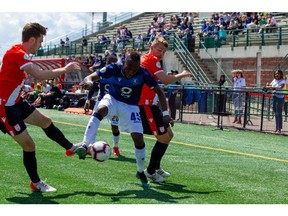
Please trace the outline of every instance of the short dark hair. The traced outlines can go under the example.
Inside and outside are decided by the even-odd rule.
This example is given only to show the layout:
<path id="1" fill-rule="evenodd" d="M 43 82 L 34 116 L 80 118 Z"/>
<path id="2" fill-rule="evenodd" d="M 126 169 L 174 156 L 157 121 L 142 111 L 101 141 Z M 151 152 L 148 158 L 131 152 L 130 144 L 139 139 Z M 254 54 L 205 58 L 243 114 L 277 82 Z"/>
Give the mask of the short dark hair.
<path id="1" fill-rule="evenodd" d="M 42 36 L 40 35 L 46 35 L 46 28 L 38 23 L 27 23 L 24 27 L 22 31 L 22 42 L 26 42 L 32 37 L 38 38 Z"/>
<path id="2" fill-rule="evenodd" d="M 113 63 L 117 62 L 117 57 L 113 55 L 110 55 L 108 56 L 106 61 L 107 65 Z"/>

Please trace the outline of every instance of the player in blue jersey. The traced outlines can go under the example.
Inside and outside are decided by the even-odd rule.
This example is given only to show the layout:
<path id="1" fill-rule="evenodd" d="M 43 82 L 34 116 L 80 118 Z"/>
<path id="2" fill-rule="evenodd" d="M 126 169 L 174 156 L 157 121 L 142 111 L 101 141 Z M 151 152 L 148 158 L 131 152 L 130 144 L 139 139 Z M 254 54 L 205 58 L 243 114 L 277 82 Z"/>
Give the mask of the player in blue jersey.
<path id="1" fill-rule="evenodd" d="M 95 92 L 99 91 L 97 97 L 96 102 L 93 108 L 93 112 L 92 113 L 96 112 L 97 107 L 101 100 L 108 91 L 109 87 L 109 83 L 103 79 L 103 80 L 98 81 L 94 81 L 92 86 L 88 93 L 86 103 L 85 101 L 84 109 L 85 113 L 89 109 L 90 105 L 90 101 L 93 96 Z M 118 127 L 119 121 L 119 120 L 118 116 L 113 116 L 112 118 L 108 120 L 111 125 L 113 144 L 113 155 L 118 156 L 120 156 L 119 142 L 120 138 L 120 132 Z M 111 55 L 107 57 L 106 65 L 117 62 L 117 57 L 113 56 L 115 55 Z M 87 134 L 88 130 L 86 127 L 86 131 L 85 131 L 83 143 L 85 143 L 85 138 L 91 134 Z M 92 115 L 89 121 L 93 121 L 94 118 L 96 118 L 93 114 Z M 88 125 L 86 126 L 89 126 L 89 122 Z"/>
<path id="2" fill-rule="evenodd" d="M 93 113 L 94 121 L 89 122 L 88 130 L 87 132 L 94 136 L 90 136 L 90 140 L 85 140 L 90 144 L 94 143 L 101 120 L 106 116 L 110 118 L 115 115 L 119 117 L 119 125 L 122 131 L 129 132 L 134 142 L 134 153 L 136 158 L 137 168 L 136 177 L 140 179 L 143 187 L 148 189 L 150 185 L 144 173 L 144 166 L 146 155 L 146 150 L 143 135 L 143 129 L 138 104 L 140 97 L 142 88 L 145 83 L 158 94 L 160 105 L 166 110 L 168 109 L 166 99 L 164 94 L 160 87 L 151 75 L 147 71 L 145 68 L 140 66 L 140 56 L 137 52 L 132 52 L 127 57 L 123 66 L 118 64 L 113 63 L 105 67 L 86 77 L 82 83 L 82 85 L 92 85 L 92 80 L 105 80 L 109 82 L 109 93 L 106 94 L 100 102 L 95 113 Z M 168 123 L 170 122 L 170 116 L 164 116 L 164 121 Z"/>

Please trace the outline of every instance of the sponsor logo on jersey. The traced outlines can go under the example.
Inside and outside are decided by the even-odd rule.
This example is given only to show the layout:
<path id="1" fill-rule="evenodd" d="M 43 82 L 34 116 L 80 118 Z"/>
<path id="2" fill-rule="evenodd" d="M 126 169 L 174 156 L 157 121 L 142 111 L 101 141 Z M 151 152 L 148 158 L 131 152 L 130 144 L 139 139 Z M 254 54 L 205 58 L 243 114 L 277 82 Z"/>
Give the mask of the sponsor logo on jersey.
<path id="1" fill-rule="evenodd" d="M 160 127 L 159 129 L 161 133 L 162 131 L 162 134 L 165 130 L 165 128 L 164 127 Z"/>
<path id="2" fill-rule="evenodd" d="M 106 67 L 104 67 L 98 71 L 100 71 L 100 73 L 105 73 L 106 71 Z"/>
<path id="3" fill-rule="evenodd" d="M 153 118 L 149 118 L 149 120 L 152 124 L 153 121 Z"/>
<path id="4" fill-rule="evenodd" d="M 161 68 L 161 64 L 162 63 L 158 62 L 156 63 L 156 67 Z"/>

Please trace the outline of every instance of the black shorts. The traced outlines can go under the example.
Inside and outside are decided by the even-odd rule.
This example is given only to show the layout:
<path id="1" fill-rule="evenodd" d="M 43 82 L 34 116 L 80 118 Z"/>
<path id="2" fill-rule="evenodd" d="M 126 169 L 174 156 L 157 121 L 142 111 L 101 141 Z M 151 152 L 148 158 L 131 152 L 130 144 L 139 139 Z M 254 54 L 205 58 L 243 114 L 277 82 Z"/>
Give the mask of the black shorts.
<path id="1" fill-rule="evenodd" d="M 163 120 L 163 116 L 162 112 L 159 107 L 155 105 L 151 106 L 145 105 L 141 105 L 140 107 L 139 105 L 141 118 L 142 122 L 144 135 L 145 134 L 157 136 L 155 135 L 161 135 L 167 133 L 167 129 L 169 126 L 169 124 L 165 124 Z"/>
<path id="2" fill-rule="evenodd" d="M 25 99 L 21 98 L 19 102 L 16 104 L 12 106 L 5 106 L 5 116 L 1 116 L 3 115 L 3 113 L 1 114 L 0 119 L 0 128 L 3 133 L 7 133 L 11 136 L 14 136 L 23 132 L 26 128 L 24 121 L 35 109 L 35 107 L 29 104 Z"/>

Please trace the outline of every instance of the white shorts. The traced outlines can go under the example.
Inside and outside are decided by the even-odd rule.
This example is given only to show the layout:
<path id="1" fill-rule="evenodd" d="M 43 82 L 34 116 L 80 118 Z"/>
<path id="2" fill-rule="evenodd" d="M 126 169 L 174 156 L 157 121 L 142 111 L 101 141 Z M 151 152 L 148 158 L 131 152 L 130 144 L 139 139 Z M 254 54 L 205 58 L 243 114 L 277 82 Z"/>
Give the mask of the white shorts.
<path id="1" fill-rule="evenodd" d="M 107 119 L 109 123 L 110 124 L 115 126 L 119 126 L 119 117 L 115 115 L 113 116 L 112 117 Z M 93 108 L 93 110 L 92 114 L 95 113 L 97 109 L 100 102 L 99 100 L 96 100 L 96 102 Z"/>
<path id="2" fill-rule="evenodd" d="M 99 102 L 98 106 L 104 105 L 108 108 L 108 112 L 107 117 L 111 122 L 116 120 L 114 119 L 118 117 L 119 117 L 119 124 L 121 131 L 131 133 L 139 133 L 143 134 L 143 128 L 141 119 L 140 115 L 140 111 L 138 105 L 130 105 L 119 101 L 115 99 L 110 95 L 109 94 L 105 94 L 105 95 L 101 101 Z"/>

